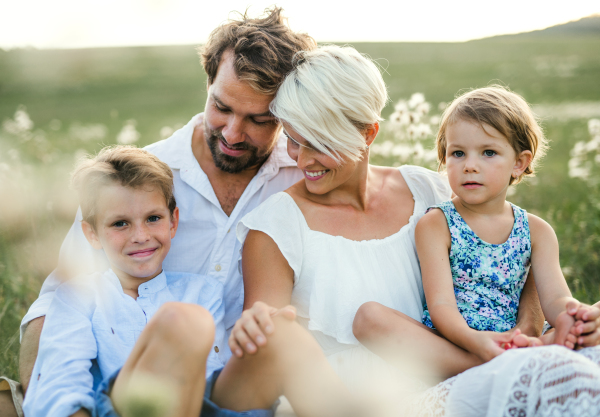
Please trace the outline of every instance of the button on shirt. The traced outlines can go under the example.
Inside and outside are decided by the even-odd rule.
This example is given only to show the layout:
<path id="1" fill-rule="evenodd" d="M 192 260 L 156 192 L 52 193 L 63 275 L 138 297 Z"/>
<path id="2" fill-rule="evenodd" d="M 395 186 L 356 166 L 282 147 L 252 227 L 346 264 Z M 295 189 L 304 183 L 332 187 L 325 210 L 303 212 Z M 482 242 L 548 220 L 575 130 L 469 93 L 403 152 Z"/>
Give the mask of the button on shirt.
<path id="1" fill-rule="evenodd" d="M 225 343 L 224 312 L 222 299 L 223 287 L 221 283 L 209 277 L 186 273 L 162 273 L 139 287 L 137 300 L 125 294 L 119 280 L 111 269 L 103 273 L 97 273 L 73 279 L 57 288 L 47 313 L 40 339 L 39 351 L 24 404 L 24 413 L 29 416 L 71 415 L 81 408 L 94 409 L 94 388 L 102 380 L 123 366 L 142 330 L 161 305 L 172 300 L 201 305 L 212 314 L 215 322 L 215 339 L 207 360 L 207 376 L 224 365 L 216 352 Z"/>
<path id="2" fill-rule="evenodd" d="M 220 205 L 209 180 L 192 153 L 191 142 L 194 127 L 202 122 L 202 114 L 198 114 L 188 124 L 167 139 L 145 147 L 170 166 L 174 175 L 174 193 L 180 212 L 179 227 L 163 266 L 166 270 L 186 272 L 209 276 L 224 285 L 225 325 L 229 330 L 241 314 L 243 305 L 243 285 L 241 272 L 238 267 L 241 245 L 234 232 L 239 220 L 271 195 L 284 190 L 303 178 L 302 172 L 297 168 L 295 163 L 287 154 L 285 137 L 281 135 L 272 153 L 246 188 L 230 216 L 226 215 Z M 63 280 L 82 274 L 106 270 L 109 264 L 102 250 L 94 250 L 87 242 L 81 228 L 81 215 L 80 210 L 71 228 L 61 247 L 58 266 L 44 282 L 39 297 L 30 308 L 21 325 L 21 334 L 29 321 L 46 314 L 56 288 Z M 231 355 L 229 348 L 220 349 L 219 355 L 225 360 Z"/>

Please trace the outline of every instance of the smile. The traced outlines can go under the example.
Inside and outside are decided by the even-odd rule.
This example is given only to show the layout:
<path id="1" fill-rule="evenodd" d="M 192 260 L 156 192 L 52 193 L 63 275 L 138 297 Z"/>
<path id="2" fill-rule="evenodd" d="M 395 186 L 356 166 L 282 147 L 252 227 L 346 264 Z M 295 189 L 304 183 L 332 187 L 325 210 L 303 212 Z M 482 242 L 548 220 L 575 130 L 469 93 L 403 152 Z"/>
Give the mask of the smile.
<path id="1" fill-rule="evenodd" d="M 306 178 L 310 180 L 317 180 L 323 177 L 330 170 L 310 171 L 306 171 L 305 169 L 304 173 Z"/>
<path id="2" fill-rule="evenodd" d="M 142 258 L 147 257 L 153 255 L 158 248 L 148 248 L 150 249 L 145 249 L 132 252 L 127 255 L 136 258 Z"/>
<path id="3" fill-rule="evenodd" d="M 225 140 L 221 139 L 220 141 L 219 139 L 219 147 L 222 152 L 230 156 L 234 156 L 235 157 L 239 156 L 243 154 L 248 150 L 246 149 L 239 149 L 233 148 L 228 144 L 227 144 Z"/>

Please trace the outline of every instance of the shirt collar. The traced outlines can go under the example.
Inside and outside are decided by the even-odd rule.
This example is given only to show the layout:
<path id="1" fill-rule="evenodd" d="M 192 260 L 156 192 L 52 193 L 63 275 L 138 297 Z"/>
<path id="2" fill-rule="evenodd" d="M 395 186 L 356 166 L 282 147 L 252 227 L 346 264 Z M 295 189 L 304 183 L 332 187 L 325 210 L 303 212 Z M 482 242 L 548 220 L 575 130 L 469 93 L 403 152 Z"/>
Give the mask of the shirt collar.
<path id="1" fill-rule="evenodd" d="M 138 288 L 138 294 L 142 294 L 155 293 L 163 289 L 167 286 L 167 279 L 164 269 L 160 274 L 148 281 L 142 284 Z M 108 270 L 104 275 L 112 284 L 122 292 L 123 290 L 121 283 L 119 279 L 112 269 L 108 269 Z"/>
<path id="2" fill-rule="evenodd" d="M 196 115 L 189 121 L 187 125 L 175 132 L 165 143 L 166 147 L 160 155 L 161 160 L 166 163 L 173 169 L 185 169 L 200 168 L 198 163 L 191 149 L 191 143 L 193 132 L 196 126 L 203 122 L 203 112 Z M 296 162 L 290 158 L 287 152 L 287 141 L 284 135 L 280 134 L 276 144 L 270 156 L 260 169 L 257 176 L 276 174 L 280 168 L 291 167 L 296 167 Z"/>

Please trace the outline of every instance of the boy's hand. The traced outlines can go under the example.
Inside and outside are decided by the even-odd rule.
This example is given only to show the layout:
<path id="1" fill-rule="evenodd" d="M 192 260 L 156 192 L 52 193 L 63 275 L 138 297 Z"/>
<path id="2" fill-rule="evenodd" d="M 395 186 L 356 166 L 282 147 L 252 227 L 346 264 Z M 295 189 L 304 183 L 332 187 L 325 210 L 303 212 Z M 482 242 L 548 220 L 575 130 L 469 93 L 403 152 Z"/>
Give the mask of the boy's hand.
<path id="1" fill-rule="evenodd" d="M 600 308 L 596 307 L 598 305 L 590 306 L 581 303 L 573 315 L 568 309 L 569 315 L 570 313 L 576 321 L 569 332 L 577 338 L 576 342 L 578 348 L 597 346 L 600 342 Z"/>
<path id="2" fill-rule="evenodd" d="M 267 335 L 272 334 L 275 330 L 272 317 L 280 315 L 292 321 L 296 318 L 296 308 L 290 305 L 280 309 L 269 306 L 262 302 L 256 302 L 252 307 L 244 311 L 234 326 L 229 337 L 229 347 L 234 355 L 240 358 L 246 353 L 253 354 L 257 352 L 259 346 L 264 346 L 267 342 Z"/>

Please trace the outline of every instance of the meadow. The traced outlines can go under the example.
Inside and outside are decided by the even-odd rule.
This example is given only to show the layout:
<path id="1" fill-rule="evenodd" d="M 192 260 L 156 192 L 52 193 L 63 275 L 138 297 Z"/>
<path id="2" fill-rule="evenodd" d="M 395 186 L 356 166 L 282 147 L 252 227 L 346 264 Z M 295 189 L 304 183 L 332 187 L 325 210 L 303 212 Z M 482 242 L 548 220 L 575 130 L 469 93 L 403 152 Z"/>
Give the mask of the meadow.
<path id="1" fill-rule="evenodd" d="M 19 323 L 31 303 L 36 299 L 43 280 L 55 266 L 61 242 L 72 222 L 77 206 L 74 196 L 68 188 L 68 174 L 79 156 L 118 142 L 143 146 L 166 137 L 203 109 L 206 98 L 206 79 L 193 46 L 114 48 L 79 50 L 0 50 L 0 259 L 0 374 L 18 378 Z M 430 105 L 426 116 L 432 131 L 417 141 L 426 149 L 432 147 L 436 118 L 459 91 L 498 82 L 524 96 L 540 116 L 551 147 L 535 178 L 515 187 L 511 201 L 550 222 L 556 230 L 561 248 L 561 265 L 574 296 L 586 302 L 600 301 L 600 157 L 593 159 L 600 149 L 580 145 L 581 162 L 589 175 L 569 176 L 569 161 L 573 161 L 575 143 L 591 141 L 588 120 L 600 117 L 600 38 L 591 36 L 531 37 L 510 36 L 460 43 L 354 43 L 356 48 L 377 60 L 383 71 L 391 101 L 382 114 L 387 120 L 399 99 L 409 100 L 414 93 L 421 93 Z M 390 124 L 382 133 L 377 143 L 390 142 L 390 146 L 373 153 L 372 160 L 375 164 L 396 165 L 405 162 L 421 162 L 431 167 L 435 163 L 393 151 L 398 144 L 417 142 L 400 138 Z"/>

